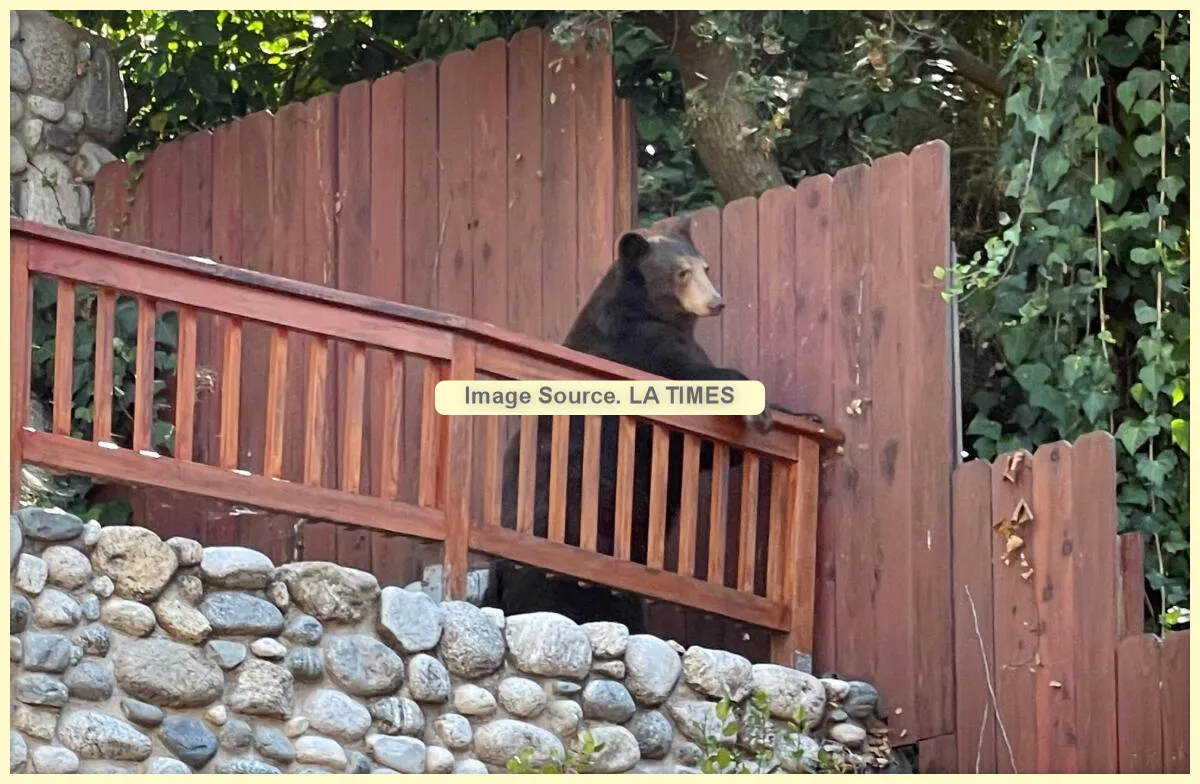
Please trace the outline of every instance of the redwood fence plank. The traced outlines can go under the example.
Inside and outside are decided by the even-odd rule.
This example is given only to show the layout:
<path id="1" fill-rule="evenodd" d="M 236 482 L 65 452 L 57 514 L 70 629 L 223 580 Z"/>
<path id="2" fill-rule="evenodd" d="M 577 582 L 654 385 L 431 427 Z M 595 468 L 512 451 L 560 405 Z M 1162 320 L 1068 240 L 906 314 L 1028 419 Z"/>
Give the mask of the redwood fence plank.
<path id="1" fill-rule="evenodd" d="M 1121 716 L 1118 726 L 1118 773 L 1164 773 L 1163 756 L 1163 691 L 1158 687 L 1161 677 L 1161 643 L 1150 634 L 1138 634 L 1126 637 L 1118 643 L 1117 676 L 1118 708 Z"/>
<path id="2" fill-rule="evenodd" d="M 952 733 L 923 739 L 918 743 L 919 765 L 919 774 L 942 774 L 959 772 L 957 768 L 957 754 L 959 743 L 956 734 Z"/>
<path id="3" fill-rule="evenodd" d="M 542 122 L 544 33 L 536 27 L 518 32 L 508 46 L 508 104 L 507 251 L 510 294 L 506 319 L 508 328 L 533 337 L 544 338 L 542 311 Z"/>
<path id="4" fill-rule="evenodd" d="M 207 258 L 212 253 L 213 179 L 213 133 L 206 131 L 192 133 L 184 139 L 181 160 L 181 199 L 180 252 Z M 212 375 L 217 367 L 219 346 L 216 319 L 210 314 L 198 312 L 196 331 L 197 392 L 194 419 L 194 460 L 208 464 L 215 460 L 217 431 L 217 402 L 212 383 Z M 204 530 L 202 524 L 193 536 Z"/>
<path id="5" fill-rule="evenodd" d="M 473 291 L 474 265 L 472 235 L 475 217 L 472 178 L 472 126 L 475 109 L 473 85 L 476 75 L 474 51 L 458 51 L 441 60 L 438 75 L 438 122 L 438 186 L 437 241 L 432 260 L 437 281 L 436 305 L 439 310 L 469 317 L 473 311 Z"/>
<path id="6" fill-rule="evenodd" d="M 579 46 L 566 51 L 548 35 L 544 40 L 543 91 L 541 106 L 542 122 L 542 290 L 543 338 L 556 343 L 563 340 L 578 311 L 578 223 L 576 186 L 577 172 L 576 150 L 577 142 L 576 102 L 573 96 L 573 88 L 579 78 L 577 70 Z"/>
<path id="7" fill-rule="evenodd" d="M 957 773 L 997 773 L 996 750 L 996 723 L 992 698 L 996 661 L 993 627 L 993 595 L 991 466 L 986 461 L 974 460 L 959 467 L 953 474 L 954 605 L 956 734 L 960 740 L 957 745 Z"/>
<path id="8" fill-rule="evenodd" d="M 1120 585 L 1120 609 L 1119 614 L 1120 628 L 1119 637 L 1142 633 L 1144 629 L 1145 611 L 1145 572 L 1144 568 L 1145 546 L 1144 540 L 1140 532 L 1129 532 L 1118 536 Z"/>
<path id="9" fill-rule="evenodd" d="M 617 180 L 614 144 L 614 123 L 612 93 L 613 75 L 612 57 L 606 49 L 580 47 L 570 88 L 577 126 L 575 180 L 578 230 L 577 239 L 578 252 L 576 300 L 580 308 L 609 268 L 613 259 L 614 216 L 611 199 L 604 196 L 613 193 Z"/>
<path id="10" fill-rule="evenodd" d="M 1161 655 L 1162 745 L 1163 773 L 1189 773 L 1190 725 L 1190 631 L 1167 632 L 1164 639 Z"/>
<path id="11" fill-rule="evenodd" d="M 722 266 L 721 239 L 722 212 L 715 207 L 708 207 L 691 214 L 691 232 L 693 243 L 709 265 L 708 274 L 715 287 L 724 295 L 721 283 Z M 722 337 L 723 317 L 716 317 L 699 319 L 696 324 L 695 334 L 697 340 L 704 349 L 713 363 L 719 366 L 723 364 L 722 349 Z"/>

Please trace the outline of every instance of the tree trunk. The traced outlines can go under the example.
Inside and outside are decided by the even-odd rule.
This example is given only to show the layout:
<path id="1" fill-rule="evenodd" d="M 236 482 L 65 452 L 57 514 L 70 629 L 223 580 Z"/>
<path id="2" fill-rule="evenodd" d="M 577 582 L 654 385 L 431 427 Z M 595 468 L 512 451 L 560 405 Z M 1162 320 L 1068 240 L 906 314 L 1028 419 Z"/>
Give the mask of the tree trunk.
<path id="1" fill-rule="evenodd" d="M 697 36 L 691 28 L 700 17 L 697 11 L 664 11 L 644 14 L 642 21 L 662 38 L 675 56 L 686 98 L 689 132 L 700 158 L 718 190 L 727 202 L 742 197 L 759 195 L 765 190 L 785 183 L 773 149 L 764 147 L 762 141 L 746 134 L 744 130 L 757 128 L 762 121 L 757 117 L 754 108 L 736 89 L 737 76 L 745 69 L 736 52 L 724 44 L 710 42 Z"/>

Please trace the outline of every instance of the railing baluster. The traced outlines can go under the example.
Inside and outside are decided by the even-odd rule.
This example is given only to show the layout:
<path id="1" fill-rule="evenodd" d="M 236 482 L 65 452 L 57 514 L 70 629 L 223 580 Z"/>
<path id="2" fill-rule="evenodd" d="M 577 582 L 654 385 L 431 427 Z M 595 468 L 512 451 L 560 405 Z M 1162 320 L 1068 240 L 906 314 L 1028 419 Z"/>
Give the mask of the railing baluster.
<path id="1" fill-rule="evenodd" d="M 103 287 L 98 290 L 96 308 L 96 327 L 93 429 L 93 441 L 97 443 L 112 440 L 113 364 L 113 345 L 115 334 L 115 293 L 111 288 Z"/>
<path id="2" fill-rule="evenodd" d="M 756 541 L 758 522 L 759 472 L 759 456 L 754 453 L 746 452 L 742 467 L 742 475 L 741 502 L 739 530 L 738 588 L 744 592 L 753 592 L 754 585 L 756 554 Z"/>
<path id="3" fill-rule="evenodd" d="M 351 348 L 347 363 L 346 378 L 344 393 L 341 399 L 343 413 L 341 427 L 341 443 L 342 449 L 340 473 L 341 487 L 344 492 L 358 494 L 361 490 L 362 453 L 363 435 L 363 414 L 365 379 L 365 346 L 355 343 Z"/>
<path id="4" fill-rule="evenodd" d="M 567 494 L 568 452 L 570 417 L 565 415 L 554 415 L 552 421 L 549 504 L 549 514 L 548 537 L 551 541 L 564 542 L 565 538 Z"/>
<path id="5" fill-rule="evenodd" d="M 384 393 L 382 430 L 381 465 L 381 479 L 380 492 L 382 497 L 394 501 L 399 494 L 402 461 L 399 449 L 403 438 L 402 399 L 404 384 L 404 356 L 393 352 L 387 352 L 385 362 L 387 377 Z"/>
<path id="6" fill-rule="evenodd" d="M 52 432 L 58 435 L 70 436 L 73 407 L 73 390 L 74 334 L 76 293 L 74 281 L 58 280 L 57 288 L 52 425 Z"/>
<path id="7" fill-rule="evenodd" d="M 594 552 L 597 548 L 597 532 L 600 468 L 600 448 L 602 417 L 593 415 L 585 416 L 584 435 L 584 452 L 582 468 L 580 548 Z"/>
<path id="8" fill-rule="evenodd" d="M 683 472 L 679 517 L 679 538 L 677 568 L 677 573 L 690 577 L 694 576 L 695 564 L 698 503 L 699 461 L 700 443 L 698 438 L 687 433 L 684 437 Z"/>
<path id="9" fill-rule="evenodd" d="M 194 423 L 196 395 L 197 316 L 195 310 L 183 305 L 178 311 L 178 324 L 176 378 L 174 457 L 179 460 L 189 462 L 193 461 L 194 439 Z"/>
<path id="10" fill-rule="evenodd" d="M 220 384 L 221 388 L 221 406 L 219 467 L 232 470 L 237 468 L 239 441 L 238 421 L 240 405 L 242 327 L 240 319 L 228 318 L 223 320 L 223 348 Z"/>
<path id="11" fill-rule="evenodd" d="M 303 480 L 306 485 L 319 486 L 323 485 L 323 456 L 325 440 L 326 391 L 328 360 L 328 340 L 323 337 L 315 337 L 309 345 L 307 364 L 306 408 L 304 445 L 304 465 Z"/>
<path id="12" fill-rule="evenodd" d="M 533 519 L 535 504 L 535 491 L 538 421 L 537 416 L 522 416 L 520 423 L 517 515 L 516 528 L 521 533 L 529 534 L 533 532 Z"/>
<path id="13" fill-rule="evenodd" d="M 500 448 L 500 430 L 501 418 L 497 416 L 487 416 L 484 423 L 484 485 L 483 512 L 485 525 L 499 525 L 501 517 L 501 504 L 502 452 Z"/>
<path id="14" fill-rule="evenodd" d="M 766 586 L 767 598 L 773 601 L 786 601 L 785 584 L 786 562 L 789 556 L 786 548 L 791 536 L 790 526 L 791 522 L 787 515 L 788 494 L 790 481 L 788 464 L 778 458 L 771 460 L 771 486 L 769 515 L 770 525 L 768 537 L 768 556 Z"/>
<path id="15" fill-rule="evenodd" d="M 725 443 L 713 442 L 713 462 L 711 474 L 710 512 L 707 582 L 723 585 L 725 568 L 727 499 L 729 472 L 729 449 Z"/>
<path id="16" fill-rule="evenodd" d="M 418 504 L 424 507 L 436 507 L 439 502 L 439 473 L 438 452 L 440 451 L 441 431 L 434 403 L 436 385 L 441 378 L 441 369 L 437 360 L 427 360 L 424 374 L 421 407 L 422 412 L 420 438 L 420 470 L 418 484 Z"/>
<path id="17" fill-rule="evenodd" d="M 630 561 L 631 551 L 633 487 L 635 454 L 636 423 L 631 417 L 621 416 L 619 419 L 618 452 L 616 478 L 616 498 L 614 544 L 614 555 L 618 560 Z"/>
<path id="18" fill-rule="evenodd" d="M 282 473 L 284 427 L 286 408 L 286 388 L 288 364 L 288 330 L 282 327 L 275 327 L 272 331 L 270 340 L 268 366 L 266 412 L 266 423 L 264 441 L 264 475 L 270 478 L 279 478 Z"/>
<path id="19" fill-rule="evenodd" d="M 650 568 L 657 569 L 663 568 L 666 532 L 666 513 L 669 448 L 670 434 L 664 427 L 654 424 L 653 429 L 650 497 L 650 510 L 647 564 Z"/>
<path id="20" fill-rule="evenodd" d="M 133 442 L 133 450 L 139 452 L 149 450 L 151 446 L 152 429 L 154 408 L 153 399 L 156 306 L 154 301 L 139 295 L 136 299 L 137 309 L 137 332 L 135 378 L 135 396 L 133 406 L 134 427 Z"/>
<path id="21" fill-rule="evenodd" d="M 470 537 L 471 475 L 474 423 L 472 417 L 460 416 L 438 417 L 442 426 L 445 449 L 441 452 L 439 477 L 442 485 L 440 493 L 445 505 L 445 539 L 443 549 L 443 596 L 451 600 L 466 600 Z M 448 377 L 455 380 L 467 380 L 476 378 L 476 364 L 475 341 L 459 337 L 455 339 Z"/>

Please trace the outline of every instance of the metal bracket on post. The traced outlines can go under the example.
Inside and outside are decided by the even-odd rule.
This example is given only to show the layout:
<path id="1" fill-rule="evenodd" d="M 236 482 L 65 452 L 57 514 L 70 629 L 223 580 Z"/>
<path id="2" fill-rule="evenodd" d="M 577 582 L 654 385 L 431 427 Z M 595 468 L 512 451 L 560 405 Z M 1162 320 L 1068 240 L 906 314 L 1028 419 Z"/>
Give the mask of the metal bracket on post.
<path id="1" fill-rule="evenodd" d="M 812 675 L 813 665 L 812 654 L 807 652 L 797 651 L 793 651 L 793 669 L 803 672 Z"/>

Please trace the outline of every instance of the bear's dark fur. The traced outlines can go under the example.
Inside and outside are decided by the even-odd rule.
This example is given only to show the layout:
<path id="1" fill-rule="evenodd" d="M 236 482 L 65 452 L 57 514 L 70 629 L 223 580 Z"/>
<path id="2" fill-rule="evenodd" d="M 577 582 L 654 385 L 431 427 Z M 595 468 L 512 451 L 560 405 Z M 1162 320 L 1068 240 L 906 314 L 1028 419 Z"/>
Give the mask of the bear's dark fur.
<path id="1" fill-rule="evenodd" d="M 715 366 L 694 338 L 696 318 L 717 315 L 725 305 L 706 274 L 707 265 L 691 240 L 689 220 L 684 219 L 663 235 L 625 234 L 618 243 L 618 257 L 577 317 L 564 342 L 566 347 L 674 380 L 747 380 L 737 369 Z M 539 569 L 498 560 L 493 566 L 483 605 L 501 608 L 507 615 L 538 611 L 555 611 L 580 623 L 605 619 L 625 623 L 633 634 L 645 632 L 641 599 L 631 594 L 617 594 L 603 586 L 584 586 L 570 576 L 550 577 Z M 611 555 L 614 547 L 618 416 L 602 417 L 597 519 L 597 551 Z M 632 522 L 630 552 L 632 561 L 646 563 L 650 505 L 652 427 L 641 423 L 636 429 Z M 567 475 L 566 543 L 577 546 L 580 534 L 584 418 L 570 417 Z M 538 417 L 533 535 L 548 536 L 551 416 Z M 516 529 L 519 446 L 519 433 L 509 441 L 504 457 L 502 526 Z M 682 483 L 683 438 L 674 432 L 670 440 L 667 497 L 668 535 L 676 523 Z M 702 440 L 700 470 L 712 469 L 712 445 Z M 768 410 L 746 420 L 761 431 L 771 427 Z M 731 467 L 741 463 L 741 452 L 731 453 Z"/>

